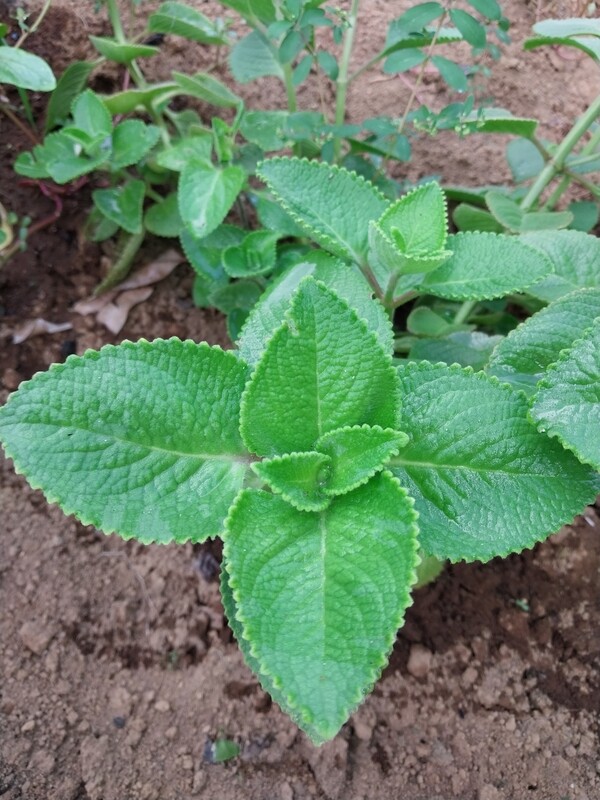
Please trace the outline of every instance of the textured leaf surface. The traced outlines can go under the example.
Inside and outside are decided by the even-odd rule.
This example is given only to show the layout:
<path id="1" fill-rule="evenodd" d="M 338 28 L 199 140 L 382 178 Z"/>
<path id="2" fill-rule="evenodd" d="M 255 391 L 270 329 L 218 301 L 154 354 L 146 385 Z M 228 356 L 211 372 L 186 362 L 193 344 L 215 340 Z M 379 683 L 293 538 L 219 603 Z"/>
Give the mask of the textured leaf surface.
<path id="1" fill-rule="evenodd" d="M 199 238 L 206 236 L 216 229 L 226 216 L 245 182 L 245 172 L 237 166 L 227 166 L 220 170 L 208 164 L 192 163 L 181 172 L 178 190 L 179 210 L 183 220 L 193 234 Z"/>
<path id="2" fill-rule="evenodd" d="M 391 463 L 390 468 L 415 499 L 419 513 L 420 543 L 426 553 L 451 560 L 486 560 L 530 547 L 573 519 L 600 492 L 600 478 L 552 440 L 537 431 L 527 418 L 528 406 L 524 396 L 486 376 L 456 367 L 420 363 L 400 367 L 403 403 L 403 427 L 412 440 Z"/>
<path id="3" fill-rule="evenodd" d="M 159 7 L 148 19 L 148 28 L 149 32 L 182 36 L 189 40 L 207 44 L 226 44 L 227 40 L 210 19 L 197 10 L 185 4 L 177 2 L 164 2 Z"/>
<path id="4" fill-rule="evenodd" d="M 330 499 L 323 492 L 323 488 L 330 471 L 331 460 L 327 455 L 317 452 L 304 452 L 288 454 L 269 459 L 253 464 L 253 470 L 276 494 L 280 494 L 284 499 L 300 511 L 321 511 L 329 505 Z"/>
<path id="5" fill-rule="evenodd" d="M 488 373 L 497 377 L 529 392 L 542 377 L 549 366 L 559 358 L 561 351 L 571 347 L 592 324 L 596 317 L 600 317 L 600 289 L 582 289 L 560 298 L 529 318 L 510 333 L 497 347 L 489 363 Z"/>
<path id="6" fill-rule="evenodd" d="M 557 437 L 563 445 L 576 454 L 578 458 L 600 470 L 600 317 L 595 322 L 574 345 L 571 350 L 564 352 L 561 357 L 550 369 L 535 395 L 531 413 L 539 428 L 551 436 Z"/>
<path id="7" fill-rule="evenodd" d="M 362 263 L 367 256 L 369 221 L 378 219 L 387 208 L 388 202 L 372 185 L 354 173 L 325 163 L 293 158 L 276 158 L 260 163 L 257 173 L 267 184 L 277 200 L 292 217 L 313 239 L 335 255 Z"/>
<path id="8" fill-rule="evenodd" d="M 416 528 L 412 502 L 388 473 L 382 473 L 365 486 L 334 500 L 326 510 L 317 515 L 298 512 L 279 497 L 256 490 L 244 490 L 229 516 L 225 538 L 225 556 L 237 612 L 238 634 L 248 641 L 253 665 L 264 681 L 276 685 L 276 700 L 318 744 L 333 737 L 373 684 L 385 663 L 407 606 L 416 563 Z"/>
<path id="9" fill-rule="evenodd" d="M 426 275 L 419 291 L 454 300 L 475 300 L 492 299 L 525 289 L 538 282 L 551 271 L 551 264 L 543 254 L 514 237 L 481 232 L 469 232 L 449 236 L 447 247 L 454 253 L 440 268 Z"/>
<path id="10" fill-rule="evenodd" d="M 529 287 L 527 293 L 544 301 L 550 302 L 578 288 L 589 287 L 596 287 L 600 285 L 600 238 L 577 231 L 546 231 L 522 236 L 523 241 L 543 252 L 550 261 L 554 271 L 543 280 Z"/>
<path id="11" fill-rule="evenodd" d="M 143 542 L 200 541 L 220 533 L 229 507 L 242 483 L 248 459 L 239 436 L 239 405 L 247 368 L 231 352 L 174 339 L 109 346 L 54 366 L 23 384 L 0 411 L 0 436 L 9 455 L 34 488 L 41 488 L 49 501 L 108 533 L 116 531 L 125 538 L 135 537 Z"/>
<path id="12" fill-rule="evenodd" d="M 113 188 L 95 190 L 92 194 L 94 204 L 105 217 L 117 224 L 128 232 L 134 234 L 142 231 L 142 209 L 145 191 L 145 185 L 143 181 L 137 180 L 131 180 L 121 186 Z"/>
<path id="13" fill-rule="evenodd" d="M 430 182 L 413 190 L 402 197 L 383 214 L 379 222 L 381 228 L 400 248 L 405 253 L 434 253 L 444 248 L 447 236 L 447 220 L 445 195 L 438 183 Z"/>
<path id="14" fill-rule="evenodd" d="M 158 126 L 144 124 L 141 120 L 125 120 L 117 125 L 113 131 L 112 140 L 113 149 L 111 159 L 111 169 L 118 170 L 136 164 L 148 153 L 158 140 L 160 133 Z"/>
<path id="15" fill-rule="evenodd" d="M 313 450 L 314 443 L 325 433 L 347 425 L 367 424 L 396 428 L 398 409 L 397 378 L 389 357 L 380 347 L 375 336 L 347 304 L 323 285 L 308 277 L 302 281 L 282 324 L 272 337 L 244 393 L 241 429 L 244 441 L 253 452 L 266 456 Z"/>
<path id="16" fill-rule="evenodd" d="M 284 75 L 282 67 L 268 41 L 259 31 L 253 31 L 241 39 L 230 52 L 229 62 L 232 73 L 236 81 L 240 83 L 246 83 L 259 78 L 269 76 L 274 76 L 283 80 Z"/>
<path id="17" fill-rule="evenodd" d="M 406 434 L 377 426 L 361 426 L 345 427 L 327 433 L 316 442 L 315 447 L 319 452 L 327 455 L 331 461 L 330 476 L 324 484 L 323 491 L 326 495 L 333 496 L 346 493 L 367 482 L 374 474 L 382 469 L 392 456 L 397 455 L 400 450 L 408 441 Z"/>
<path id="18" fill-rule="evenodd" d="M 290 304 L 292 295 L 304 277 L 310 275 L 324 283 L 350 305 L 358 315 L 377 336 L 379 343 L 388 354 L 393 352 L 393 335 L 389 320 L 381 304 L 372 300 L 372 291 L 356 266 L 347 264 L 343 264 L 322 251 L 313 251 L 312 255 L 289 269 L 279 277 L 272 281 L 251 313 L 242 331 L 238 344 L 241 356 L 250 365 L 256 364 L 262 354 L 268 340 L 283 320 L 285 312 Z"/>

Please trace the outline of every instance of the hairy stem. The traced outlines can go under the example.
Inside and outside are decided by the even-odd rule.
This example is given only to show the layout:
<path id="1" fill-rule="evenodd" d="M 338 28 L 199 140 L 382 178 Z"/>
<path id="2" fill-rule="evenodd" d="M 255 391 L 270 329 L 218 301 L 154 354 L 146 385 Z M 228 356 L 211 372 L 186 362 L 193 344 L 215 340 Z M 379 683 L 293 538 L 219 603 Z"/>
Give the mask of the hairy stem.
<path id="1" fill-rule="evenodd" d="M 127 276 L 130 270 L 131 264 L 139 249 L 145 237 L 145 232 L 143 229 L 141 233 L 134 234 L 129 236 L 116 261 L 103 281 L 98 285 L 93 294 L 98 295 L 113 287 Z"/>
<path id="2" fill-rule="evenodd" d="M 354 39 L 358 19 L 359 0 L 352 0 L 351 6 L 348 18 L 348 26 L 345 32 L 342 53 L 336 86 L 335 126 L 343 125 L 345 118 L 349 68 Z M 336 135 L 333 142 L 334 154 L 334 161 L 337 163 L 340 159 L 342 142 L 341 137 Z"/>

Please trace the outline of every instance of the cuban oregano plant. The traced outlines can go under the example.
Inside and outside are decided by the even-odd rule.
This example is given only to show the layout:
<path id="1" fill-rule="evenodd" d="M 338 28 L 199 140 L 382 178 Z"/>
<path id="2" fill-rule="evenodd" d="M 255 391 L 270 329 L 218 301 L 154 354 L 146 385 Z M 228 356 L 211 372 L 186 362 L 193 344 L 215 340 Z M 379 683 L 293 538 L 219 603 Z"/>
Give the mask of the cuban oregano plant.
<path id="1" fill-rule="evenodd" d="M 250 668 L 273 698 L 317 744 L 332 738 L 379 678 L 418 581 L 434 575 L 438 561 L 485 561 L 534 546 L 580 512 L 600 491 L 598 451 L 590 451 L 590 429 L 597 424 L 599 292 L 581 287 L 534 316 L 501 344 L 486 371 L 426 361 L 394 360 L 393 311 L 409 298 L 440 297 L 470 303 L 550 283 L 553 264 L 549 254 L 514 237 L 478 233 L 447 236 L 445 203 L 439 187 L 429 183 L 391 204 L 366 182 L 343 169 L 292 159 L 264 162 L 259 170 L 288 215 L 324 249 L 307 251 L 271 284 L 250 314 L 233 351 L 177 339 L 131 342 L 72 357 L 23 384 L 0 411 L 0 438 L 18 470 L 52 502 L 97 528 L 146 543 L 201 542 L 218 535 L 223 541 L 222 596 L 228 619 Z"/>

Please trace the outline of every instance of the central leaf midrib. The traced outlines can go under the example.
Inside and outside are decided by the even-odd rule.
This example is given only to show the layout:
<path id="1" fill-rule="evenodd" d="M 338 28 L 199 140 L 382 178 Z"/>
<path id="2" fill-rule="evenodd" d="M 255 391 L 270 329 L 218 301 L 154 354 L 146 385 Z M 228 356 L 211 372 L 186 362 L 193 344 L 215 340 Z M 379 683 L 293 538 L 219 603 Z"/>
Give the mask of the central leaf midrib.
<path id="1" fill-rule="evenodd" d="M 552 478 L 553 476 L 546 473 L 535 473 L 512 470 L 502 467 L 476 467 L 471 465 L 459 464 L 443 464 L 421 461 L 414 461 L 402 458 L 398 456 L 389 461 L 387 467 L 404 467 L 408 468 L 412 467 L 436 470 L 461 470 L 485 474 L 496 473 L 519 477 Z"/>
<path id="2" fill-rule="evenodd" d="M 113 434 L 103 434 L 84 428 L 69 425 L 67 429 L 70 431 L 78 431 L 97 438 L 109 439 L 116 443 L 121 443 L 138 447 L 147 450 L 159 452 L 178 457 L 185 458 L 192 458 L 203 460 L 228 461 L 242 463 L 246 463 L 250 461 L 252 457 L 250 454 L 235 453 L 225 453 L 215 454 L 200 452 L 189 453 L 173 449 L 169 449 L 155 445 L 146 444 L 116 436 Z M 48 423 L 40 423 L 38 424 L 48 425 Z"/>

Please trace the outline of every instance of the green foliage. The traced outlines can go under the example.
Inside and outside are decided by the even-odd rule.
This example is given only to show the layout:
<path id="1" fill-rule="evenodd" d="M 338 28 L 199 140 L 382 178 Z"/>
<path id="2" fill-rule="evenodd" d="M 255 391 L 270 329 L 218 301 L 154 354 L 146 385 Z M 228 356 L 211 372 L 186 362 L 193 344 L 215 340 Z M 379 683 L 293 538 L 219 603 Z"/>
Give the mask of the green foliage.
<path id="1" fill-rule="evenodd" d="M 47 92 L 53 90 L 56 86 L 56 80 L 48 64 L 40 57 L 19 48 L 4 46 L 0 46 L 0 83 L 12 85 L 24 89 Z"/>

